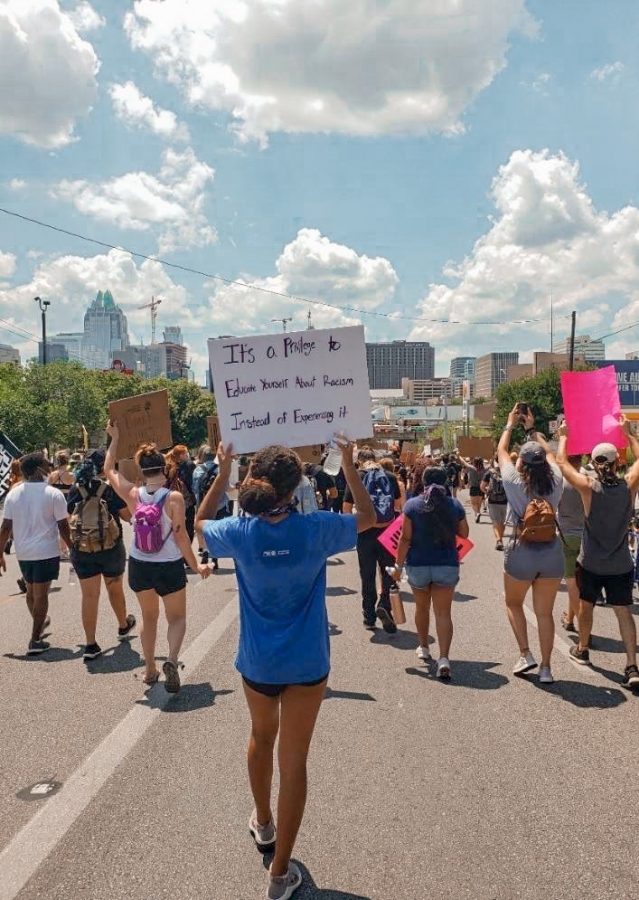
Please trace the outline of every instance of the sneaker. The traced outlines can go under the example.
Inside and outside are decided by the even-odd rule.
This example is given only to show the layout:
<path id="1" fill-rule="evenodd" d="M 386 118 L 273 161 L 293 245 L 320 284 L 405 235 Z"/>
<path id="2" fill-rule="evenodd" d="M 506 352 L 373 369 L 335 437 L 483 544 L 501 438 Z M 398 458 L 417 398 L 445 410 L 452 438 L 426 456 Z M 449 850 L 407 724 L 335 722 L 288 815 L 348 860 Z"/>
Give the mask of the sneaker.
<path id="1" fill-rule="evenodd" d="M 28 647 L 27 655 L 37 655 L 45 652 L 49 649 L 50 645 L 48 642 L 41 640 L 35 641 L 31 640 Z"/>
<path id="2" fill-rule="evenodd" d="M 274 822 L 272 818 L 268 824 L 264 826 L 260 825 L 257 819 L 256 811 L 254 809 L 249 822 L 249 831 L 252 836 L 259 851 L 263 853 L 272 852 L 275 846 L 276 838 L 276 830 Z"/>
<path id="3" fill-rule="evenodd" d="M 27 593 L 27 587 L 25 579 L 21 577 L 16 580 L 21 593 Z"/>
<path id="4" fill-rule="evenodd" d="M 546 666 L 541 666 L 539 672 L 539 682 L 545 684 L 550 684 L 554 683 L 554 679 L 550 667 Z"/>
<path id="5" fill-rule="evenodd" d="M 178 693 L 181 686 L 179 674 L 177 666 L 172 661 L 168 660 L 163 663 L 163 670 L 165 677 L 165 688 L 168 693 Z"/>
<path id="6" fill-rule="evenodd" d="M 363 623 L 364 628 L 371 631 L 376 631 L 376 619 L 370 619 L 364 618 Z"/>
<path id="7" fill-rule="evenodd" d="M 537 663 L 530 652 L 521 656 L 513 668 L 513 674 L 518 675 L 523 675 L 537 666 Z"/>
<path id="8" fill-rule="evenodd" d="M 128 614 L 126 618 L 127 625 L 123 628 L 118 628 L 118 640 L 121 641 L 126 639 L 132 630 L 136 625 L 136 619 L 134 615 Z"/>
<path id="9" fill-rule="evenodd" d="M 289 900 L 302 883 L 302 875 L 296 863 L 290 862 L 287 874 L 283 876 L 274 876 L 270 875 L 270 881 L 268 890 L 266 896 L 267 900 Z"/>
<path id="10" fill-rule="evenodd" d="M 208 564 L 209 560 L 209 551 L 207 550 L 200 550 L 199 552 L 200 560 L 201 564 L 205 565 Z"/>
<path id="11" fill-rule="evenodd" d="M 443 680 L 448 680 L 451 678 L 450 661 L 446 658 L 443 657 L 438 660 L 437 667 L 436 677 Z"/>
<path id="12" fill-rule="evenodd" d="M 503 543 L 500 539 L 496 542 L 495 549 L 498 551 L 502 551 L 504 550 Z"/>
<path id="13" fill-rule="evenodd" d="M 380 603 L 375 610 L 377 616 L 380 620 L 384 631 L 389 634 L 393 634 L 397 632 L 397 627 L 393 620 L 391 613 Z"/>
<path id="14" fill-rule="evenodd" d="M 418 646 L 416 653 L 418 659 L 425 661 L 430 661 L 432 658 L 430 653 L 428 647 L 422 646 Z"/>
<path id="15" fill-rule="evenodd" d="M 629 665 L 625 669 L 623 681 L 623 685 L 632 689 L 639 688 L 639 670 L 636 665 Z"/>
<path id="16" fill-rule="evenodd" d="M 214 558 L 213 560 L 212 558 L 212 571 L 218 571 L 219 569 L 219 563 L 218 559 Z"/>
<path id="17" fill-rule="evenodd" d="M 102 650 L 97 643 L 93 643 L 85 646 L 83 656 L 83 660 L 91 660 L 96 658 L 102 655 Z"/>
<path id="18" fill-rule="evenodd" d="M 475 515 L 475 521 L 477 525 L 480 522 L 481 514 L 482 513 Z"/>
<path id="19" fill-rule="evenodd" d="M 588 649 L 579 649 L 578 645 L 574 645 L 570 647 L 569 652 L 571 659 L 579 664 L 584 665 L 588 665 L 590 662 Z"/>

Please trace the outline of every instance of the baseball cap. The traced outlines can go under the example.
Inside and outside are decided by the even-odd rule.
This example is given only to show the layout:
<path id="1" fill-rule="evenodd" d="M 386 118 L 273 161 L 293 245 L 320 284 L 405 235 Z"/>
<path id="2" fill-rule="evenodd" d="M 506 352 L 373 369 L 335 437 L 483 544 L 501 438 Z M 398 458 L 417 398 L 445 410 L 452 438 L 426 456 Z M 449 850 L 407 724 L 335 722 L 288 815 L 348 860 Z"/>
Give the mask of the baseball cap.
<path id="1" fill-rule="evenodd" d="M 535 441 L 528 441 L 521 446 L 519 456 L 523 463 L 530 465 L 535 465 L 542 464 L 546 459 L 546 452 L 542 445 Z"/>
<path id="2" fill-rule="evenodd" d="M 106 454 L 104 450 L 97 448 L 99 449 L 92 449 L 88 451 L 85 456 L 85 460 L 92 463 L 95 467 L 97 472 L 101 472 L 104 465 Z"/>
<path id="3" fill-rule="evenodd" d="M 610 463 L 617 461 L 618 456 L 618 452 L 615 446 L 610 443 L 604 442 L 595 446 L 592 451 L 591 456 L 592 460 L 606 459 L 605 460 Z"/>

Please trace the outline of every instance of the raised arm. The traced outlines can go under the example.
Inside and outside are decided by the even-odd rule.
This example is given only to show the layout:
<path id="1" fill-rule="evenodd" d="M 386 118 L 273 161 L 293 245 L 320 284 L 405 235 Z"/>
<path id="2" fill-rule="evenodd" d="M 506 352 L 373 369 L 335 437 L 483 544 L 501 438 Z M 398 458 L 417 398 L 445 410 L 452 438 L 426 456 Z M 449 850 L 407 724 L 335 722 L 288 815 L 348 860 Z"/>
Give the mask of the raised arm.
<path id="1" fill-rule="evenodd" d="M 500 438 L 497 449 L 497 456 L 500 467 L 510 464 L 510 459 L 509 450 L 512 437 L 512 429 L 516 426 L 518 417 L 518 411 L 519 405 L 516 403 L 508 417 L 507 423 Z"/>
<path id="2" fill-rule="evenodd" d="M 104 465 L 105 476 L 114 490 L 126 503 L 131 505 L 135 503 L 135 486 L 130 482 L 120 473 L 115 470 L 116 463 L 117 451 L 119 440 L 119 428 L 117 423 L 109 421 L 106 430 L 111 439 L 107 452 Z"/>
<path id="3" fill-rule="evenodd" d="M 353 461 L 353 444 L 340 442 L 342 453 L 342 468 L 349 488 L 353 497 L 353 504 L 356 508 L 357 528 L 358 532 L 366 531 L 377 524 L 377 516 L 371 498 L 361 479 Z"/>
<path id="4" fill-rule="evenodd" d="M 556 461 L 563 475 L 570 484 L 579 490 L 580 494 L 590 502 L 591 493 L 592 489 L 589 477 L 575 469 L 568 461 L 567 444 L 568 430 L 565 423 L 560 426 L 558 433 L 559 439 L 559 446 Z"/>
<path id="5" fill-rule="evenodd" d="M 626 475 L 626 480 L 630 489 L 634 495 L 639 487 L 639 441 L 633 431 L 631 422 L 623 414 L 621 420 L 621 425 L 628 438 L 630 448 L 635 460 L 633 464 Z"/>

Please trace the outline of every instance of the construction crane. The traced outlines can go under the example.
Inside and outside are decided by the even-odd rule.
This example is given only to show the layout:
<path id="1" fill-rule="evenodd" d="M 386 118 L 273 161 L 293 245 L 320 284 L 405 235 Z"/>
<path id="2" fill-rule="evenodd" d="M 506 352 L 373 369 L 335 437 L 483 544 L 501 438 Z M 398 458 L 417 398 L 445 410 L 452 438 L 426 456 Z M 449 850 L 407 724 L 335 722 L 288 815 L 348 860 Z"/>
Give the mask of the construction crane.
<path id="1" fill-rule="evenodd" d="M 287 331 L 287 323 L 293 321 L 292 317 L 288 317 L 290 318 L 272 319 L 271 322 L 276 323 L 281 323 L 283 328 L 283 332 L 286 333 Z"/>
<path id="2" fill-rule="evenodd" d="M 153 297 L 150 303 L 137 308 L 142 310 L 147 309 L 151 309 L 151 344 L 155 346 L 156 340 L 157 309 L 163 300 Z"/>

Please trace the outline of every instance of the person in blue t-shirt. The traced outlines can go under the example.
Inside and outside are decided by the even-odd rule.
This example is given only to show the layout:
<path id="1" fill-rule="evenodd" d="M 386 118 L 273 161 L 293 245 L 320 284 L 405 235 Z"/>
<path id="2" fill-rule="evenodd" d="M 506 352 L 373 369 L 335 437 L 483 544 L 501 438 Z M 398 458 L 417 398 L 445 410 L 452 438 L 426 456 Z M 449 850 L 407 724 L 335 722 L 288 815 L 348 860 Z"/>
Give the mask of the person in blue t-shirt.
<path id="1" fill-rule="evenodd" d="M 353 464 L 353 446 L 344 442 L 342 467 L 357 507 L 357 516 L 320 511 L 301 516 L 296 510 L 293 496 L 302 478 L 302 463 L 294 451 L 278 446 L 268 447 L 254 455 L 246 478 L 239 490 L 239 504 L 246 516 L 214 521 L 219 501 L 227 487 L 231 471 L 232 447 L 218 449 L 219 474 L 199 508 L 196 525 L 212 556 L 234 558 L 239 589 L 240 635 L 236 666 L 242 676 L 252 722 L 248 751 L 249 778 L 256 805 L 248 826 L 261 852 L 276 848 L 270 871 L 269 898 L 289 898 L 301 883 L 300 871 L 290 858 L 304 811 L 306 795 L 306 760 L 319 708 L 324 696 L 330 665 L 329 630 L 325 600 L 327 558 L 356 546 L 357 534 L 371 527 L 377 519 L 372 502 Z M 280 786 L 277 839 L 270 803 L 274 745 L 279 731 Z"/>
<path id="2" fill-rule="evenodd" d="M 406 503 L 394 577 L 399 580 L 405 562 L 407 577 L 415 598 L 415 622 L 420 642 L 417 652 L 419 659 L 430 661 L 428 643 L 430 603 L 433 602 L 439 648 L 439 657 L 437 665 L 437 678 L 450 679 L 449 653 L 453 634 L 451 610 L 455 586 L 459 580 L 459 563 L 456 542 L 457 536 L 468 537 L 469 529 L 464 508 L 458 500 L 449 496 L 446 488 L 447 472 L 440 468 L 428 468 L 423 471 L 423 492 Z"/>

